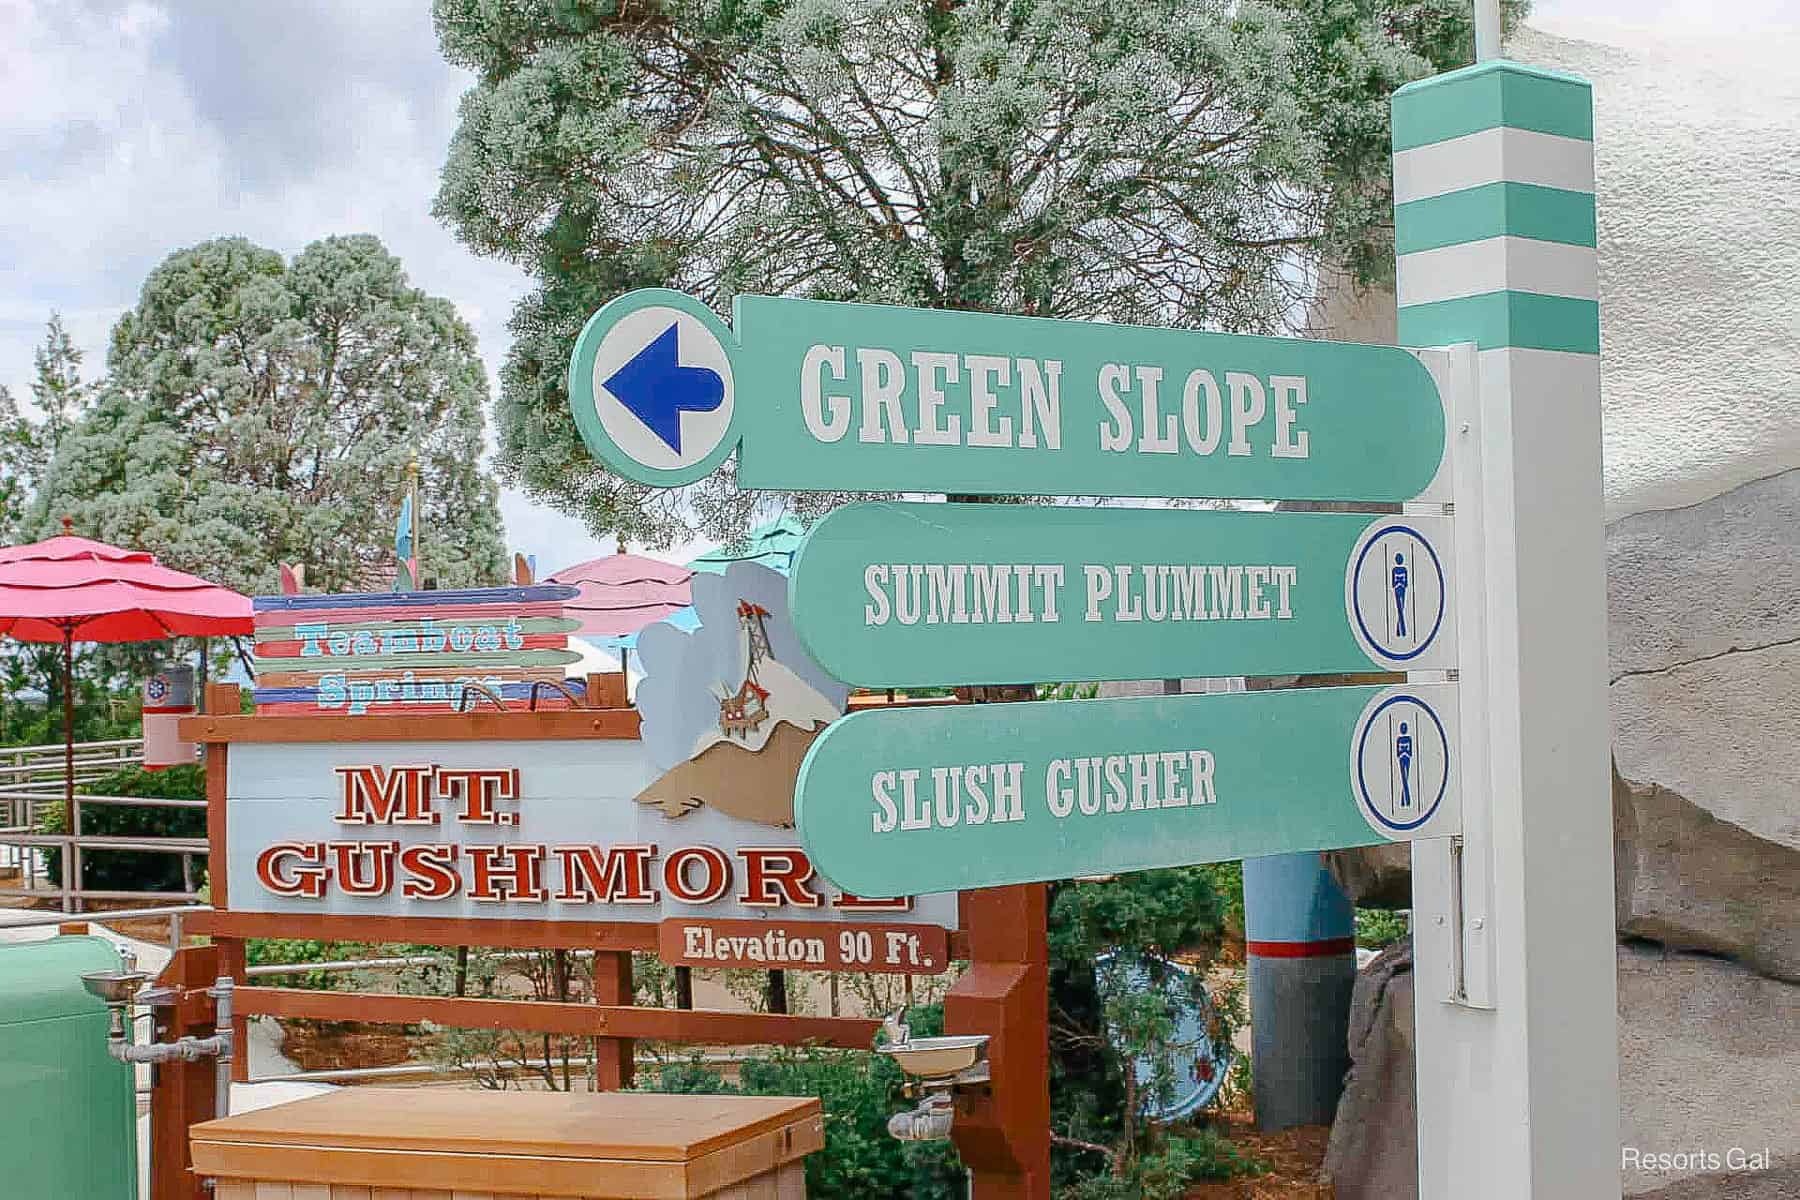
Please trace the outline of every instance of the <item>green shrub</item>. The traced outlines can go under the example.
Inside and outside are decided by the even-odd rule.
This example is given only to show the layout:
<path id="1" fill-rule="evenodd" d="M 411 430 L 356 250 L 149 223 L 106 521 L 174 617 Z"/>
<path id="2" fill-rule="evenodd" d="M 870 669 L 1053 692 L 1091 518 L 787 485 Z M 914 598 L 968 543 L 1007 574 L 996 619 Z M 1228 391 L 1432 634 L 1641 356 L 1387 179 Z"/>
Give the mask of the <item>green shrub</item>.
<path id="1" fill-rule="evenodd" d="M 1169 1137 L 1159 1150 L 1141 1155 L 1121 1171 L 1085 1176 L 1058 1190 L 1059 1200 L 1180 1200 L 1194 1183 L 1228 1180 L 1242 1176 L 1266 1173 L 1268 1165 L 1242 1152 L 1233 1143 L 1209 1129 L 1201 1129 Z"/>
<path id="2" fill-rule="evenodd" d="M 183 882 L 180 856 L 174 853 L 88 849 L 83 852 L 81 887 L 98 890 L 135 891 L 181 891 Z M 82 816 L 83 835 L 147 837 L 206 837 L 206 810 L 199 808 L 140 807 L 116 805 L 83 805 Z M 201 800 L 206 796 L 205 768 L 197 764 L 151 772 L 135 766 L 121 769 L 80 788 L 83 794 Z M 68 832 L 67 814 L 61 801 L 40 809 L 39 831 L 59 834 Z M 45 852 L 50 879 L 61 880 L 61 849 L 53 848 Z M 195 857 L 195 882 L 203 876 L 207 855 L 198 852 Z"/>
<path id="3" fill-rule="evenodd" d="M 1357 908 L 1355 912 L 1355 930 L 1356 944 L 1360 947 L 1379 950 L 1406 938 L 1408 934 L 1408 919 L 1406 913 L 1392 910 Z"/>
<path id="4" fill-rule="evenodd" d="M 780 1049 L 742 1063 L 736 1085 L 697 1061 L 668 1064 L 641 1090 L 678 1093 L 819 1096 L 824 1113 L 826 1147 L 805 1161 L 810 1200 L 958 1200 L 966 1194 L 966 1177 L 950 1142 L 903 1143 L 892 1138 L 885 1128 L 889 1116 L 908 1104 L 901 1092 L 902 1074 L 889 1058 L 867 1052 L 812 1048 Z M 913 1009 L 907 1017 L 918 1037 L 942 1031 L 941 1007 L 932 1006 Z"/>

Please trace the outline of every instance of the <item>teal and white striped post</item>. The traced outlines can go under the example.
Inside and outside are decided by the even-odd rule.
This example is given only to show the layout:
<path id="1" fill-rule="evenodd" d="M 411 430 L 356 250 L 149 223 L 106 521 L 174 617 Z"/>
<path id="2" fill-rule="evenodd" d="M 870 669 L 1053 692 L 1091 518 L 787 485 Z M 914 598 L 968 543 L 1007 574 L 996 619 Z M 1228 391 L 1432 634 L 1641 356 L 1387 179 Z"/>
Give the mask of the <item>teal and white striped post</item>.
<path id="1" fill-rule="evenodd" d="M 1578 78 L 1496 60 L 1408 85 L 1392 102 L 1400 342 L 1417 349 L 1473 344 L 1472 400 L 1451 419 L 1459 524 L 1473 523 L 1480 569 L 1462 618 L 1480 630 L 1479 652 L 1461 668 L 1465 740 L 1480 744 L 1481 778 L 1468 782 L 1463 839 L 1414 846 L 1416 1024 L 1420 1195 L 1427 1200 L 1571 1200 L 1620 1194 L 1615 969 L 1598 359 L 1599 345 L 1591 87 Z"/>

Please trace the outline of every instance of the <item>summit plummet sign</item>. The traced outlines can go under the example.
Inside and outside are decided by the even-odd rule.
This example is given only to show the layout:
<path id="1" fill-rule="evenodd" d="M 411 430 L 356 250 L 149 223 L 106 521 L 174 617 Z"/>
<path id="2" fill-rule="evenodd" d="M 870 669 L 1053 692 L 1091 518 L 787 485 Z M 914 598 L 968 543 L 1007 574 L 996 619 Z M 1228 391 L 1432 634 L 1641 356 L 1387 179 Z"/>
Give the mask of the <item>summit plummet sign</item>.
<path id="1" fill-rule="evenodd" d="M 809 651 L 832 676 L 862 687 L 1031 682 L 1048 673 L 1083 680 L 1454 668 L 1458 665 L 1449 516 L 1254 512 L 1181 509 L 881 502 L 852 504 L 832 512 L 809 535 L 795 560 L 790 591 L 796 626 Z"/>
<path id="2" fill-rule="evenodd" d="M 569 373 L 572 413 L 591 452 L 627 478 L 662 487 L 691 482 L 711 472 L 736 448 L 740 486 L 765 489 L 1396 501 L 1446 498 L 1444 410 L 1431 376 L 1409 352 L 1388 347 L 757 296 L 738 296 L 730 329 L 693 296 L 654 289 L 628 293 L 596 312 L 578 338 Z"/>

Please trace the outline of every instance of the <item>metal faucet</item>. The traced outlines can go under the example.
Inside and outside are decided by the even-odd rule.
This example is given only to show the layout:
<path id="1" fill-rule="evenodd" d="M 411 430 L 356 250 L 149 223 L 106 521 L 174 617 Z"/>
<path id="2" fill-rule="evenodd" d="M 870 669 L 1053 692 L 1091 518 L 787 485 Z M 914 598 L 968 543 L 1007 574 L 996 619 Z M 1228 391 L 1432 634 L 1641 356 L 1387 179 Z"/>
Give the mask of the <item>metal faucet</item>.
<path id="1" fill-rule="evenodd" d="M 157 1064 L 174 1061 L 192 1062 L 215 1056 L 215 1115 L 229 1115 L 231 1066 L 235 1052 L 232 1023 L 234 981 L 228 976 L 219 976 L 207 993 L 215 1002 L 215 1034 L 204 1038 L 185 1036 L 171 1042 L 133 1043 L 133 999 L 145 1001 L 154 1009 L 171 1005 L 177 1000 L 172 988 L 142 988 L 149 976 L 138 969 L 136 955 L 129 950 L 122 950 L 123 967 L 117 971 L 83 973 L 81 978 L 88 992 L 107 1003 L 110 1015 L 107 1052 L 118 1061 L 127 1064 Z"/>

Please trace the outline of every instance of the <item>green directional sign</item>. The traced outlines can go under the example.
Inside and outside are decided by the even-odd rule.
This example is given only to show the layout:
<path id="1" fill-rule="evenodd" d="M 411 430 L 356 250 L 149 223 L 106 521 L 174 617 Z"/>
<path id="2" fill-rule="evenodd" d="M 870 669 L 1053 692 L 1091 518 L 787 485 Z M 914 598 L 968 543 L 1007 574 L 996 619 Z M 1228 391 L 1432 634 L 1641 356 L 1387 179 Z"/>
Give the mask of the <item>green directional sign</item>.
<path id="1" fill-rule="evenodd" d="M 885 710 L 857 713 L 827 727 L 808 752 L 798 783 L 794 818 L 810 860 L 831 882 L 858 895 L 890 895 L 963 889 L 1458 834 L 1461 830 L 1456 692 L 1450 683 Z"/>
<path id="2" fill-rule="evenodd" d="M 797 629 L 810 653 L 832 676 L 861 687 L 1030 682 L 1047 677 L 1088 680 L 1453 668 L 1456 664 L 1450 517 L 1427 516 L 884 502 L 851 504 L 828 515 L 807 537 L 794 564 L 789 595 Z"/>
<path id="3" fill-rule="evenodd" d="M 696 299 L 669 290 L 630 292 L 594 314 L 578 339 L 569 374 L 572 411 L 589 449 L 614 470 L 643 483 L 667 487 L 701 478 L 738 450 L 738 483 L 748 488 L 1088 496 L 1402 500 L 1442 498 L 1445 422 L 1438 390 L 1424 367 L 1408 352 L 1388 347 L 757 296 L 738 296 L 730 329 Z"/>

